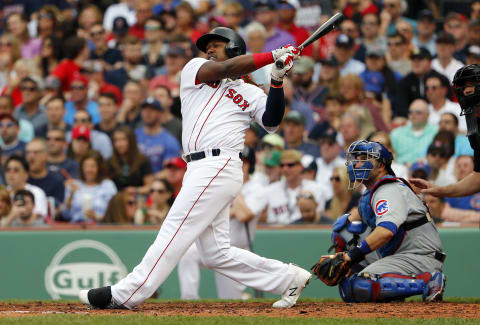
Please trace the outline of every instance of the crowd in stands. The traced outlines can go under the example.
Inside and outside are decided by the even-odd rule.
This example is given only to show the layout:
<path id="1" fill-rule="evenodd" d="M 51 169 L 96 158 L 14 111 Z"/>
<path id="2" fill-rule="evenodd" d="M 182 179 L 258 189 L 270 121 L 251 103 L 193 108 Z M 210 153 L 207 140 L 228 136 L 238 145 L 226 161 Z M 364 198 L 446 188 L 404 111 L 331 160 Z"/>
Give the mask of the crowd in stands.
<path id="1" fill-rule="evenodd" d="M 356 206 L 361 192 L 348 190 L 348 177 L 345 166 L 345 152 L 354 140 L 367 139 L 380 142 L 395 154 L 393 169 L 399 178 L 421 177 L 441 186 L 456 182 L 473 171 L 473 152 L 466 136 L 466 123 L 451 87 L 454 72 L 465 64 L 480 63 L 480 1 L 352 0 L 107 0 L 103 1 L 37 0 L 2 0 L 0 4 L 0 227 L 45 227 L 63 223 L 161 225 L 180 189 L 187 165 L 182 158 L 182 123 L 179 81 L 181 69 L 191 58 L 204 55 L 193 45 L 202 34 L 217 26 L 226 26 L 235 30 L 245 39 L 249 53 L 267 52 L 287 44 L 299 45 L 323 22 L 337 11 L 346 16 L 340 27 L 305 49 L 284 83 L 286 114 L 277 134 L 268 134 L 255 123 L 246 131 L 244 157 L 245 189 L 232 204 L 231 217 L 240 221 L 280 225 L 330 223 Z M 425 196 L 431 214 L 437 222 L 480 222 L 480 193 L 468 197 L 445 199 Z M 268 92 L 271 65 L 251 73 L 251 80 Z"/>

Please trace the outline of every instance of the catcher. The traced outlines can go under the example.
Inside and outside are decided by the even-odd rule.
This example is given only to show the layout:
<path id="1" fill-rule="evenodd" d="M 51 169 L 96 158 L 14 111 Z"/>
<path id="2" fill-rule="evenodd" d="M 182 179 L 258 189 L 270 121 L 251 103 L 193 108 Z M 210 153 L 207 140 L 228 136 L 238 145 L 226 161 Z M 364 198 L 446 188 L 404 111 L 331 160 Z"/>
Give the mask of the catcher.
<path id="1" fill-rule="evenodd" d="M 361 140 L 351 144 L 348 150 L 347 161 L 347 169 L 350 181 L 349 189 L 355 189 L 363 183 L 367 189 L 360 199 L 357 212 L 339 217 L 334 225 L 332 239 L 336 248 L 336 254 L 323 256 L 312 268 L 315 275 L 328 285 L 332 286 L 339 284 L 340 295 L 345 302 L 383 302 L 403 299 L 415 295 L 422 295 L 423 301 L 441 301 L 445 285 L 445 276 L 442 271 L 445 258 L 438 233 L 429 215 L 427 207 L 412 189 L 407 181 L 396 177 L 391 167 L 392 154 L 380 143 Z"/>

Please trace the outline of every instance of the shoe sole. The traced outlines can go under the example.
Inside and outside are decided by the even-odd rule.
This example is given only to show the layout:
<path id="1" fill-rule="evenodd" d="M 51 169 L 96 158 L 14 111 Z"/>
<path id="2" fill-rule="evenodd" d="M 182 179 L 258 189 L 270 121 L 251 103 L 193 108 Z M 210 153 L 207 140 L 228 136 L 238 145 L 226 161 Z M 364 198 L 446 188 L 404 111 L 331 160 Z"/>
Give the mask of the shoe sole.
<path id="1" fill-rule="evenodd" d="M 443 299 L 443 293 L 445 289 L 446 280 L 446 276 L 444 275 L 443 277 L 442 286 L 441 290 L 440 290 L 433 295 L 428 297 L 427 297 L 426 301 L 429 302 L 441 302 Z"/>

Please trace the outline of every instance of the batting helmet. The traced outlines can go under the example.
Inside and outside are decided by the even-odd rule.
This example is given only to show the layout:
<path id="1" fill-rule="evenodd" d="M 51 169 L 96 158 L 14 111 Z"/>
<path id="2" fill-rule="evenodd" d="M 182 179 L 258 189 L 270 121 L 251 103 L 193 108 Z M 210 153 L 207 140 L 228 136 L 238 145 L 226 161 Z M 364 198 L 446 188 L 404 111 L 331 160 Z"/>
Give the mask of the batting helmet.
<path id="1" fill-rule="evenodd" d="M 350 182 L 349 189 L 355 189 L 366 180 L 368 180 L 371 171 L 374 167 L 371 161 L 372 158 L 384 164 L 388 174 L 396 176 L 391 168 L 391 163 L 393 159 L 392 153 L 384 146 L 377 142 L 363 140 L 359 140 L 352 143 L 349 147 L 347 155 L 347 160 L 346 164 Z M 357 163 L 362 162 L 361 166 L 357 167 Z M 359 156 L 366 156 L 360 159 Z"/>
<path id="2" fill-rule="evenodd" d="M 452 83 L 456 97 L 457 97 L 461 106 L 461 115 L 470 114 L 475 106 L 480 103 L 480 66 L 476 64 L 471 64 L 465 66 L 461 68 L 456 72 Z M 465 86 L 474 86 L 474 91 L 469 94 L 465 94 Z"/>
<path id="3" fill-rule="evenodd" d="M 206 53 L 206 47 L 209 42 L 214 39 L 221 40 L 227 42 L 226 49 L 226 53 L 228 57 L 232 58 L 246 53 L 246 44 L 240 35 L 233 30 L 229 28 L 225 27 L 216 27 L 208 33 L 203 35 L 198 39 L 196 43 L 196 47 L 200 50 Z"/>

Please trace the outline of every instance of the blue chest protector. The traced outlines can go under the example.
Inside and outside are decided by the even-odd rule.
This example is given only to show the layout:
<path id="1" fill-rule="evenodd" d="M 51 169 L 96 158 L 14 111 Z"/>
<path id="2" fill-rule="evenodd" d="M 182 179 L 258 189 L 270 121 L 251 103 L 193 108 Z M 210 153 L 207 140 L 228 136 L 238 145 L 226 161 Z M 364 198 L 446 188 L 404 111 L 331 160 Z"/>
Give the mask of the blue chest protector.
<path id="1" fill-rule="evenodd" d="M 371 204 L 371 200 L 374 193 L 380 186 L 384 184 L 396 182 L 400 180 L 408 186 L 408 184 L 405 180 L 390 175 L 386 175 L 377 181 L 372 188 L 364 193 L 360 199 L 358 207 L 359 213 L 363 221 L 371 227 L 373 232 L 376 226 L 376 216 Z M 398 227 L 397 231 L 392 239 L 382 247 L 378 249 L 378 251 L 382 257 L 388 256 L 394 254 L 401 244 L 405 235 L 405 229 L 402 227 Z"/>

